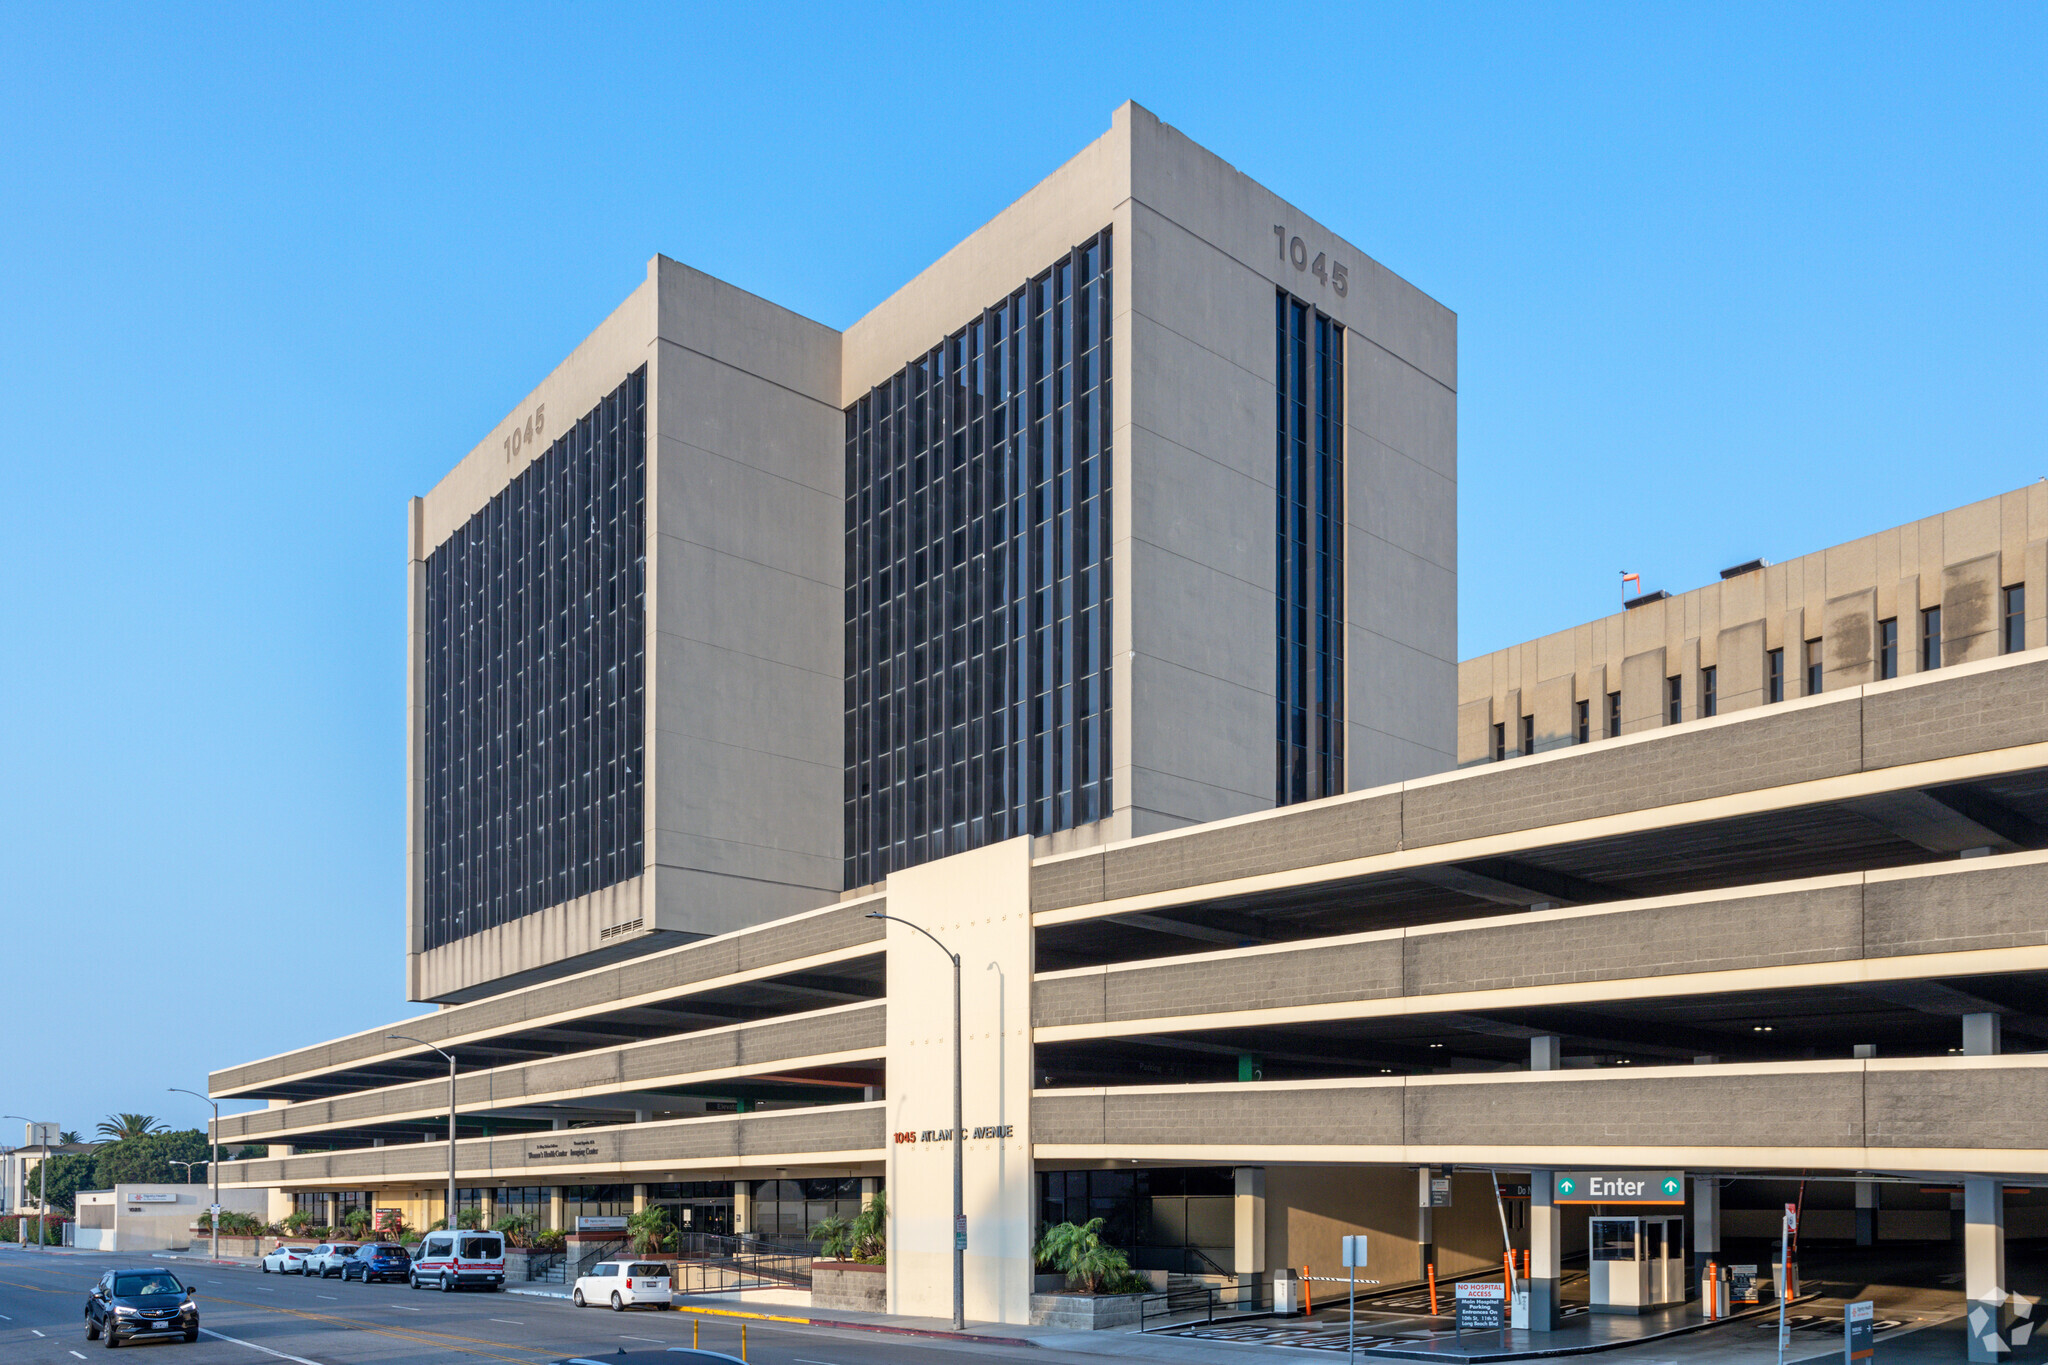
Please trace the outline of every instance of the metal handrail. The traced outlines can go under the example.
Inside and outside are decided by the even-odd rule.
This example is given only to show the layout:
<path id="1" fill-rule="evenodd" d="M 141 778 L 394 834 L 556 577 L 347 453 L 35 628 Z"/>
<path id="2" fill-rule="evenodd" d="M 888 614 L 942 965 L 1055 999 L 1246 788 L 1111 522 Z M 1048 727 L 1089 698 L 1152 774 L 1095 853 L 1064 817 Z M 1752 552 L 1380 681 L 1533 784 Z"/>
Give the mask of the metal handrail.
<path id="1" fill-rule="evenodd" d="M 1248 1283 L 1237 1283 L 1223 1287 L 1191 1286 L 1163 1291 L 1141 1297 L 1139 1303 L 1140 1318 L 1139 1331 L 1157 1330 L 1146 1326 L 1148 1315 L 1178 1319 L 1198 1303 L 1203 1309 L 1205 1323 L 1213 1323 L 1219 1308 L 1233 1311 L 1240 1315 L 1250 1315 L 1270 1311 L 1269 1287 L 1261 1280 Z M 1162 1302 L 1161 1308 L 1150 1308 L 1155 1302 Z"/>

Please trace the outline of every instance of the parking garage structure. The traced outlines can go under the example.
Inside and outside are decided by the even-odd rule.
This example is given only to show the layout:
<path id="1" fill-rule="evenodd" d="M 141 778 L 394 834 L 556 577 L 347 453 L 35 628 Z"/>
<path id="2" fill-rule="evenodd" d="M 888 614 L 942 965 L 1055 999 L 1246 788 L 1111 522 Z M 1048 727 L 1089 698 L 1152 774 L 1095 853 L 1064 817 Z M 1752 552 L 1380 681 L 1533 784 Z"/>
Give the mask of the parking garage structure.
<path id="1" fill-rule="evenodd" d="M 386 1035 L 408 1032 L 458 1055 L 458 1183 L 467 1189 L 629 1186 L 636 1207 L 673 1182 L 729 1183 L 739 1230 L 763 1181 L 852 1180 L 891 1191 L 891 1311 L 924 1312 L 948 1292 L 951 1035 L 948 967 L 928 942 L 873 910 L 927 926 L 963 958 L 970 1314 L 1010 1322 L 1029 1316 L 1032 1235 L 1044 1221 L 1094 1209 L 1127 1231 L 1140 1265 L 1252 1284 L 1283 1268 L 1338 1265 L 1342 1234 L 1372 1233 L 1379 1276 L 1399 1280 L 1499 1266 L 1503 1233 L 1530 1257 L 1537 1330 L 1553 1321 L 1562 1262 L 1586 1232 L 1552 1200 L 1560 1171 L 1680 1171 L 1686 1260 L 1697 1265 L 1774 1217 L 1778 1182 L 1808 1180 L 1826 1237 L 1962 1243 L 1963 1294 L 2001 1316 L 2005 1227 L 2043 1232 L 2048 1104 L 2048 927 L 2048 662 L 2033 651 L 1087 850 L 1036 857 L 1022 838 L 897 872 L 880 893 L 216 1073 L 216 1097 L 267 1099 L 270 1108 L 222 1120 L 223 1141 L 270 1143 L 270 1158 L 224 1166 L 226 1184 L 356 1192 L 427 1215 L 448 1167 L 440 1059 Z M 1429 1208 L 1431 1178 L 1451 1181 L 1451 1207 Z"/>

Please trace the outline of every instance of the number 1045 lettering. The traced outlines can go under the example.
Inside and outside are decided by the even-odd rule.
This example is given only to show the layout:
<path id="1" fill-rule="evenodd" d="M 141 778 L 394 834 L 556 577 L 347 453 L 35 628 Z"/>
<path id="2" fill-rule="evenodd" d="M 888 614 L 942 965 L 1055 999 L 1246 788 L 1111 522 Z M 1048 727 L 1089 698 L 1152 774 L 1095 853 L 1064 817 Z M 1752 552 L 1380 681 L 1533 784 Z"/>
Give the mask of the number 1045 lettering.
<path id="1" fill-rule="evenodd" d="M 1348 296 L 1348 267 L 1345 263 L 1329 261 L 1327 253 L 1318 251 L 1311 262 L 1308 248 L 1302 237 L 1290 235 L 1283 225 L 1273 225 L 1281 261 L 1292 265 L 1298 272 L 1311 273 L 1340 297 Z"/>

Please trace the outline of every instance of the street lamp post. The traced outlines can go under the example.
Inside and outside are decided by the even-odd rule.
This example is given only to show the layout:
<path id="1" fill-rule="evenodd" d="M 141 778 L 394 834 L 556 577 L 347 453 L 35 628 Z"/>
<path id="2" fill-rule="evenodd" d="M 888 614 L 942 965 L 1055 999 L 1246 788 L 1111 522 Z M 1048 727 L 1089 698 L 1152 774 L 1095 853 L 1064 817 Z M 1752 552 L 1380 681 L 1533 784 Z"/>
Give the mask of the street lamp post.
<path id="1" fill-rule="evenodd" d="M 192 1168 L 201 1163 L 172 1159 L 168 1159 L 167 1164 L 181 1166 L 186 1168 L 188 1175 L 188 1184 L 192 1183 Z"/>
<path id="2" fill-rule="evenodd" d="M 213 1116 L 208 1135 L 212 1138 L 212 1159 L 209 1164 L 212 1196 L 209 1223 L 211 1235 L 211 1259 L 219 1261 L 219 1227 L 221 1216 L 219 1189 L 219 1164 L 220 1150 L 218 1138 L 218 1101 L 188 1089 L 169 1087 L 169 1093 L 183 1093 L 200 1099 L 212 1106 Z"/>
<path id="3" fill-rule="evenodd" d="M 865 916 L 902 923 L 923 934 L 947 955 L 953 970 L 953 1116 L 952 1135 L 953 1157 L 953 1304 L 952 1327 L 953 1331 L 964 1331 L 964 1261 L 966 1244 L 964 1213 L 961 992 L 961 958 L 927 930 L 912 922 L 880 911 L 871 911 Z"/>
<path id="4" fill-rule="evenodd" d="M 40 1249 L 45 1243 L 45 1224 L 47 1208 L 47 1169 L 50 1159 L 50 1153 L 46 1130 L 52 1125 L 45 1125 L 18 1115 L 6 1115 L 1 1117 L 18 1119 L 37 1128 L 37 1136 L 46 1140 L 39 1144 L 43 1153 L 43 1160 L 39 1163 L 38 1230 L 37 1244 Z"/>
<path id="5" fill-rule="evenodd" d="M 457 1225 L 456 1194 L 457 1167 L 456 1162 L 457 1121 L 456 1060 L 453 1055 L 430 1043 L 404 1035 L 387 1035 L 387 1039 L 411 1042 L 438 1053 L 448 1061 L 448 1130 L 449 1166 L 445 1224 L 448 1231 L 455 1232 Z"/>

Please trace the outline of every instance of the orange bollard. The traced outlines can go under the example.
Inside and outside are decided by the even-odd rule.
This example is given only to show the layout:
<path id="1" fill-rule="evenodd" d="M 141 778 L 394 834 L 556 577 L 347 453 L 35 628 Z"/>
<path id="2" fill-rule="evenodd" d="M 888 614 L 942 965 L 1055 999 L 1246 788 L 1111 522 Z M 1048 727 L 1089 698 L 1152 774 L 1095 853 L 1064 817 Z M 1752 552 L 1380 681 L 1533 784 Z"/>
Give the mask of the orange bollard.
<path id="1" fill-rule="evenodd" d="M 692 1327 L 692 1350 L 700 1349 L 699 1340 L 699 1329 L 701 1325 L 701 1319 L 697 1319 L 693 1318 Z"/>
<path id="2" fill-rule="evenodd" d="M 1702 1287 L 1703 1291 L 1702 1296 L 1706 1315 L 1710 1320 L 1721 1316 L 1719 1309 L 1719 1291 L 1717 1264 L 1711 1260 L 1707 1263 L 1706 1282 Z"/>
<path id="3" fill-rule="evenodd" d="M 1429 1291 L 1432 1317 L 1438 1315 L 1438 1300 L 1435 1271 L 1433 1261 L 1427 1265 Z"/>
<path id="4" fill-rule="evenodd" d="M 1312 1283 L 1310 1277 L 1310 1268 L 1304 1264 L 1302 1276 L 1304 1307 L 1304 1316 L 1311 1316 L 1313 1312 L 1312 1301 Z"/>
<path id="5" fill-rule="evenodd" d="M 1523 1253 L 1523 1275 L 1524 1279 L 1530 1278 L 1532 1274 L 1532 1250 L 1526 1248 Z"/>
<path id="6" fill-rule="evenodd" d="M 747 1332 L 746 1325 L 742 1322 L 740 1334 L 741 1359 L 744 1363 L 748 1358 L 747 1349 Z"/>

